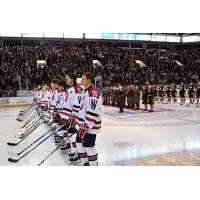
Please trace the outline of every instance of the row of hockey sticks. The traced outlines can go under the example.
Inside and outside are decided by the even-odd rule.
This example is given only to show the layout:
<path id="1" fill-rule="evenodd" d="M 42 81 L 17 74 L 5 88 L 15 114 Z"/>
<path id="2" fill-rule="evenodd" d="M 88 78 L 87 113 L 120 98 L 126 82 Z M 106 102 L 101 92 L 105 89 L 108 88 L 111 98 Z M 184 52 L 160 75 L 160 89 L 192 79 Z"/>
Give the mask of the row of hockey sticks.
<path id="1" fill-rule="evenodd" d="M 29 123 L 26 127 L 26 128 L 21 129 L 21 133 L 20 130 L 17 135 L 15 137 L 23 138 L 23 137 L 27 135 L 27 131 L 29 134 L 30 129 L 31 131 L 35 130 L 39 125 L 40 127 L 40 122 L 41 124 L 40 119 L 44 120 L 41 122 L 44 123 L 45 123 L 46 119 L 46 117 L 44 113 L 40 113 L 36 116 L 38 117 L 30 122 Z"/>
<path id="2" fill-rule="evenodd" d="M 59 149 L 64 145 L 67 141 L 68 140 L 75 134 L 75 132 L 71 134 L 71 135 L 67 137 L 60 143 L 59 144 L 55 149 L 51 152 L 38 164 L 36 165 L 38 166 L 42 165 L 45 161 Z"/>
<path id="3" fill-rule="evenodd" d="M 18 117 L 21 117 L 25 115 L 35 104 L 32 104 L 28 106 L 24 109 L 22 111 L 21 109 L 18 115 Z"/>
<path id="4" fill-rule="evenodd" d="M 24 136 L 19 138 L 22 140 L 18 140 L 20 141 L 13 143 L 15 142 L 7 142 L 7 145 L 14 146 L 18 145 L 20 143 L 25 139 L 32 133 L 35 131 L 33 130 L 35 130 L 45 122 L 38 120 L 41 121 L 36 124 L 36 125 L 26 132 L 26 134 L 22 135 Z"/>
<path id="5" fill-rule="evenodd" d="M 28 116 L 29 118 L 29 116 L 35 108 L 35 104 L 29 111 L 27 111 L 25 115 L 17 117 L 16 120 L 21 121 L 19 122 L 24 121 Z"/>
<path id="6" fill-rule="evenodd" d="M 30 133 L 28 132 L 33 129 L 40 121 L 42 118 L 43 120 L 43 116 L 41 116 L 37 115 L 37 118 L 29 123 L 29 125 L 28 125 L 24 128 L 20 129 L 16 134 L 15 137 L 22 138 L 28 134 L 26 133 Z"/>
<path id="7" fill-rule="evenodd" d="M 58 127 L 56 130 L 56 127 L 52 127 L 52 128 L 43 134 L 38 138 L 28 145 L 23 149 L 16 153 L 12 152 L 13 153 L 10 152 L 8 153 L 19 156 L 20 155 L 25 151 L 30 148 L 30 147 L 36 143 L 45 136 L 52 131 L 56 131 L 60 129 Z"/>
<path id="8" fill-rule="evenodd" d="M 11 146 L 15 146 L 19 144 L 20 143 L 32 133 L 35 131 L 33 130 L 35 130 L 44 123 L 44 119 L 43 121 L 39 121 L 44 118 L 44 114 L 40 115 L 37 115 L 40 117 L 34 122 L 35 123 L 31 125 L 25 132 L 21 132 L 21 133 L 15 136 L 16 137 L 18 137 L 22 140 L 18 140 L 20 141 L 14 143 L 12 142 L 8 142 L 7 144 Z"/>
<path id="9" fill-rule="evenodd" d="M 26 129 L 30 127 L 30 125 L 31 125 L 36 121 L 36 117 L 40 116 L 38 117 L 43 118 L 44 117 L 44 113 L 43 113 L 41 109 L 41 111 L 39 110 L 40 111 L 36 110 L 34 112 L 28 119 L 25 123 L 21 125 L 21 129 L 22 128 Z"/>
<path id="10" fill-rule="evenodd" d="M 16 154 L 19 155 L 28 149 L 34 144 L 37 143 L 37 145 L 33 147 L 33 148 L 28 151 L 23 155 L 17 159 L 9 158 L 8 159 L 9 162 L 17 162 L 33 151 L 35 149 L 47 140 L 52 136 L 54 135 L 54 133 L 61 129 L 65 124 L 63 124 L 63 125 L 59 127 L 55 130 L 52 129 L 56 129 L 54 128 L 50 129 L 49 131 L 45 133 L 30 144 L 22 150 Z M 45 136 L 50 132 L 52 131 L 53 130 L 53 132 L 46 137 Z M 42 139 L 38 144 L 37 142 L 41 139 Z M 67 139 L 71 137 L 71 136 L 67 138 Z M 44 139 L 41 138 L 45 137 Z M 62 144 L 63 146 L 63 143 Z M 60 148 L 60 145 L 59 146 Z"/>
<path id="11" fill-rule="evenodd" d="M 21 126 L 21 128 L 24 128 L 25 127 L 32 121 L 37 117 L 38 113 L 36 110 L 29 118 L 29 119 L 25 121 L 27 122 L 24 122 Z"/>
<path id="12" fill-rule="evenodd" d="M 21 109 L 19 114 L 23 114 L 24 113 L 28 110 L 33 106 L 36 104 L 34 103 L 30 104 L 32 105 L 26 105 L 22 108 Z"/>
<path id="13" fill-rule="evenodd" d="M 28 118 L 29 116 L 30 118 L 30 115 L 34 112 L 32 111 L 38 110 L 36 108 L 38 107 L 35 105 L 28 111 L 27 111 L 25 115 L 18 117 L 17 117 L 16 121 L 17 119 L 20 123 L 21 122 Z"/>
<path id="14" fill-rule="evenodd" d="M 50 130 L 45 133 L 30 144 L 22 150 L 14 155 L 20 156 L 18 155 L 20 155 L 41 139 L 46 136 L 49 132 L 53 131 L 53 133 L 52 133 L 47 137 L 35 146 L 35 147 L 28 151 L 28 152 L 18 159 L 13 159 L 11 158 L 7 159 L 11 162 L 18 162 L 20 160 L 32 151 L 41 144 L 49 138 L 56 132 L 64 126 L 66 124 L 63 124 L 63 125 L 59 127 L 55 130 L 54 131 L 55 127 L 50 129 Z M 38 165 L 38 166 L 42 164 L 47 159 L 63 145 L 70 137 L 72 137 L 73 134 L 72 134 L 61 143 L 60 143 L 58 147 L 55 148 L 57 149 L 55 149 L 42 160 L 44 161 L 41 161 Z M 26 135 L 27 136 L 21 139 L 23 140 L 21 140 L 17 143 L 10 143 L 8 144 L 13 146 L 17 145 L 25 139 L 25 138 L 30 134 Z M 38 123 L 35 127 L 34 126 L 32 131 L 31 129 L 31 132 L 35 130 L 39 125 Z"/>
<path id="15" fill-rule="evenodd" d="M 25 116 L 28 112 L 30 110 L 37 104 L 34 103 L 29 106 L 24 110 L 19 112 L 18 118 L 19 117 Z"/>
<path id="16" fill-rule="evenodd" d="M 40 110 L 38 111 L 36 110 L 33 115 L 29 118 L 30 119 L 26 121 L 25 124 L 24 123 L 21 127 L 21 131 L 19 131 L 17 135 L 14 137 L 23 137 L 24 133 L 22 132 L 25 132 L 32 128 L 38 121 L 38 119 L 44 119 L 44 123 L 47 117 L 48 119 L 48 116 L 45 116 L 48 114 L 44 111 Z M 38 117 L 40 118 L 37 118 Z"/>
<path id="17" fill-rule="evenodd" d="M 27 130 L 27 128 L 31 127 L 29 126 L 35 123 L 37 119 L 35 118 L 38 117 L 38 116 L 42 118 L 43 117 L 43 113 L 41 109 L 41 111 L 37 109 L 37 108 L 36 106 L 35 111 L 32 112 L 34 113 L 31 113 L 28 115 L 33 114 L 30 116 L 29 117 L 26 121 L 27 122 L 24 122 L 21 126 L 22 129 Z"/>

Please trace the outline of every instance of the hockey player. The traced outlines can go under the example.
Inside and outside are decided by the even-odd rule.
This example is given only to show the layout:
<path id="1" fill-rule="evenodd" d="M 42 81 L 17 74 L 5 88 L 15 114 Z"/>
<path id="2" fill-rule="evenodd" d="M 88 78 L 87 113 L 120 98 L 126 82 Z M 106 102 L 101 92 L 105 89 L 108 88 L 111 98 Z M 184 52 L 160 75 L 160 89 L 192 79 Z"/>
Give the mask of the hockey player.
<path id="1" fill-rule="evenodd" d="M 47 84 L 44 84 L 42 88 L 41 97 L 41 106 L 42 110 L 46 110 L 47 108 L 48 99 L 47 94 L 48 87 Z"/>
<path id="2" fill-rule="evenodd" d="M 65 81 L 66 80 L 62 80 L 58 81 L 58 89 L 60 92 L 58 97 L 57 104 L 55 110 L 57 113 L 57 114 L 59 121 L 59 125 L 61 126 L 66 122 L 62 121 L 61 115 L 62 116 L 63 105 L 65 100 L 65 95 L 67 87 L 67 85 Z M 67 131 L 65 126 L 59 130 L 55 136 L 55 143 L 59 143 L 63 141 L 63 136 Z"/>
<path id="3" fill-rule="evenodd" d="M 40 106 L 41 100 L 41 93 L 42 89 L 41 85 L 38 85 L 36 95 L 36 100 L 37 104 L 39 104 Z"/>
<path id="4" fill-rule="evenodd" d="M 76 144 L 76 140 L 75 125 L 76 119 L 79 112 L 80 107 L 81 99 L 82 88 L 76 82 L 76 77 L 75 75 L 70 73 L 66 77 L 66 82 L 69 88 L 66 90 L 65 95 L 65 99 L 63 103 L 63 107 L 61 113 L 60 111 L 61 115 L 62 121 L 65 120 L 66 126 L 66 127 L 68 130 L 68 134 L 64 133 L 63 137 L 69 136 L 72 134 L 74 135 L 68 140 L 66 144 L 64 144 L 61 148 L 61 150 L 66 150 L 66 151 L 69 155 L 71 158 L 70 162 L 74 162 L 79 159 L 78 155 L 77 151 L 78 152 Z"/>
<path id="5" fill-rule="evenodd" d="M 57 79 L 53 79 L 51 82 L 51 89 L 52 89 L 50 94 L 49 103 L 50 113 L 51 113 L 50 117 L 49 124 L 51 127 L 55 127 L 55 126 L 59 125 L 59 118 L 56 108 L 59 97 L 60 93 L 59 95 L 60 91 L 58 89 L 58 81 Z M 54 134 L 55 142 L 55 143 L 59 143 L 58 137 L 59 138 L 57 133 Z"/>
<path id="6" fill-rule="evenodd" d="M 83 85 L 85 89 L 83 93 L 80 110 L 78 116 L 77 124 L 76 127 L 78 131 L 77 138 L 77 145 L 82 163 L 86 166 L 97 166 L 98 164 L 98 154 L 95 146 L 97 133 L 100 131 L 101 127 L 101 116 L 102 98 L 100 92 L 93 86 L 94 82 L 94 78 L 92 74 L 88 72 L 87 72 L 82 75 L 82 80 L 81 84 Z"/>

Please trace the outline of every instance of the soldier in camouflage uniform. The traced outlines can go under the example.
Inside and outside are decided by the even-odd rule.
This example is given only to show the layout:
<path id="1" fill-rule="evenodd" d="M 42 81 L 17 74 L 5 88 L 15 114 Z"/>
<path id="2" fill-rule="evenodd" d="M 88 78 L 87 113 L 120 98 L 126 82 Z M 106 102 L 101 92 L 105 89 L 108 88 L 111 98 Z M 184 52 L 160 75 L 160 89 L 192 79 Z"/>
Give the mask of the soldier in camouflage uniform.
<path id="1" fill-rule="evenodd" d="M 114 106 L 115 106 L 116 98 L 116 88 L 114 85 L 111 89 L 111 94 L 110 92 L 111 100 L 111 105 Z"/>
<path id="2" fill-rule="evenodd" d="M 138 87 L 139 86 L 135 86 L 134 88 L 133 97 L 134 102 L 133 103 L 133 109 L 135 106 L 138 111 L 140 107 L 140 91 Z"/>
<path id="3" fill-rule="evenodd" d="M 177 91 L 176 86 L 173 86 L 172 91 L 172 96 L 175 104 L 177 102 L 177 98 L 176 100 L 177 95 Z"/>
<path id="4" fill-rule="evenodd" d="M 133 107 L 133 103 L 132 99 L 133 99 L 132 95 L 132 91 L 131 86 L 129 86 L 127 87 L 126 96 L 128 107 L 128 108 L 132 108 Z"/>
<path id="5" fill-rule="evenodd" d="M 120 110 L 119 112 L 121 113 L 125 112 L 123 110 L 125 103 L 125 91 L 123 87 L 121 86 L 119 86 L 116 94 L 116 101 L 118 106 Z"/>
<path id="6" fill-rule="evenodd" d="M 152 86 L 150 85 L 146 85 L 144 89 L 143 88 L 142 99 L 142 103 L 143 103 L 145 107 L 144 111 L 147 111 L 147 105 L 150 104 L 151 111 L 150 109 L 149 112 L 153 112 L 154 106 L 154 102 L 155 104 L 154 99 L 154 91 Z"/>

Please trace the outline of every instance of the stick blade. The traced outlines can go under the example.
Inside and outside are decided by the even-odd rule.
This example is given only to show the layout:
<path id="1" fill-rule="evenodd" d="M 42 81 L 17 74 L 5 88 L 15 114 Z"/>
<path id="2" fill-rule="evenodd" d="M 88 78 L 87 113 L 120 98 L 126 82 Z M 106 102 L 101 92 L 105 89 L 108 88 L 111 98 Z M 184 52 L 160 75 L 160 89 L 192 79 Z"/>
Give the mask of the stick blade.
<path id="1" fill-rule="evenodd" d="M 8 158 L 8 161 L 11 162 L 15 163 L 19 161 L 19 159 Z"/>
<path id="2" fill-rule="evenodd" d="M 14 146 L 15 146 L 19 143 L 15 143 L 7 142 L 7 145 Z"/>

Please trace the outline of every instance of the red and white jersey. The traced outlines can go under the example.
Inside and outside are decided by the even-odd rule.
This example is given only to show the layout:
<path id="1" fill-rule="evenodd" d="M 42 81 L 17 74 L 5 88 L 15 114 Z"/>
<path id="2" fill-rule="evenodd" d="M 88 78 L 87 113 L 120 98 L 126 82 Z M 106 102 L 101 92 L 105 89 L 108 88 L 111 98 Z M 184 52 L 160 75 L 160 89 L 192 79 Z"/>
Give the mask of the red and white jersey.
<path id="1" fill-rule="evenodd" d="M 52 90 L 51 94 L 50 95 L 50 110 L 53 111 L 54 111 L 54 110 L 56 107 L 58 100 L 60 93 L 59 95 L 60 92 L 56 89 L 57 90 Z"/>
<path id="2" fill-rule="evenodd" d="M 61 91 L 59 96 L 58 99 L 57 106 L 56 107 L 58 110 L 59 113 L 63 108 L 63 106 L 65 99 L 65 91 Z"/>
<path id="3" fill-rule="evenodd" d="M 88 133 L 95 134 L 100 131 L 101 127 L 101 115 L 102 101 L 102 97 L 99 91 L 95 88 L 91 86 L 87 89 L 83 91 L 82 95 L 82 99 L 80 107 L 80 109 L 77 120 L 77 124 L 78 126 L 82 125 L 87 128 L 88 128 Z"/>
<path id="4" fill-rule="evenodd" d="M 70 87 L 70 88 L 66 90 L 65 94 L 65 98 L 64 100 L 62 112 L 60 113 L 62 118 L 66 119 L 68 120 L 70 116 L 74 117 L 78 117 L 77 116 L 79 112 L 80 107 L 81 99 L 82 88 L 77 84 L 74 85 Z"/>
<path id="5" fill-rule="evenodd" d="M 47 89 L 46 97 L 47 95 L 47 100 L 48 108 L 50 109 L 51 96 L 52 90 L 50 88 L 48 91 Z"/>
<path id="6" fill-rule="evenodd" d="M 37 91 L 37 95 L 36 93 L 37 99 L 37 103 L 40 104 L 41 102 L 41 91 Z"/>
<path id="7" fill-rule="evenodd" d="M 47 97 L 47 91 L 42 91 L 40 97 L 41 95 L 41 106 L 46 107 L 47 107 L 48 98 Z"/>

